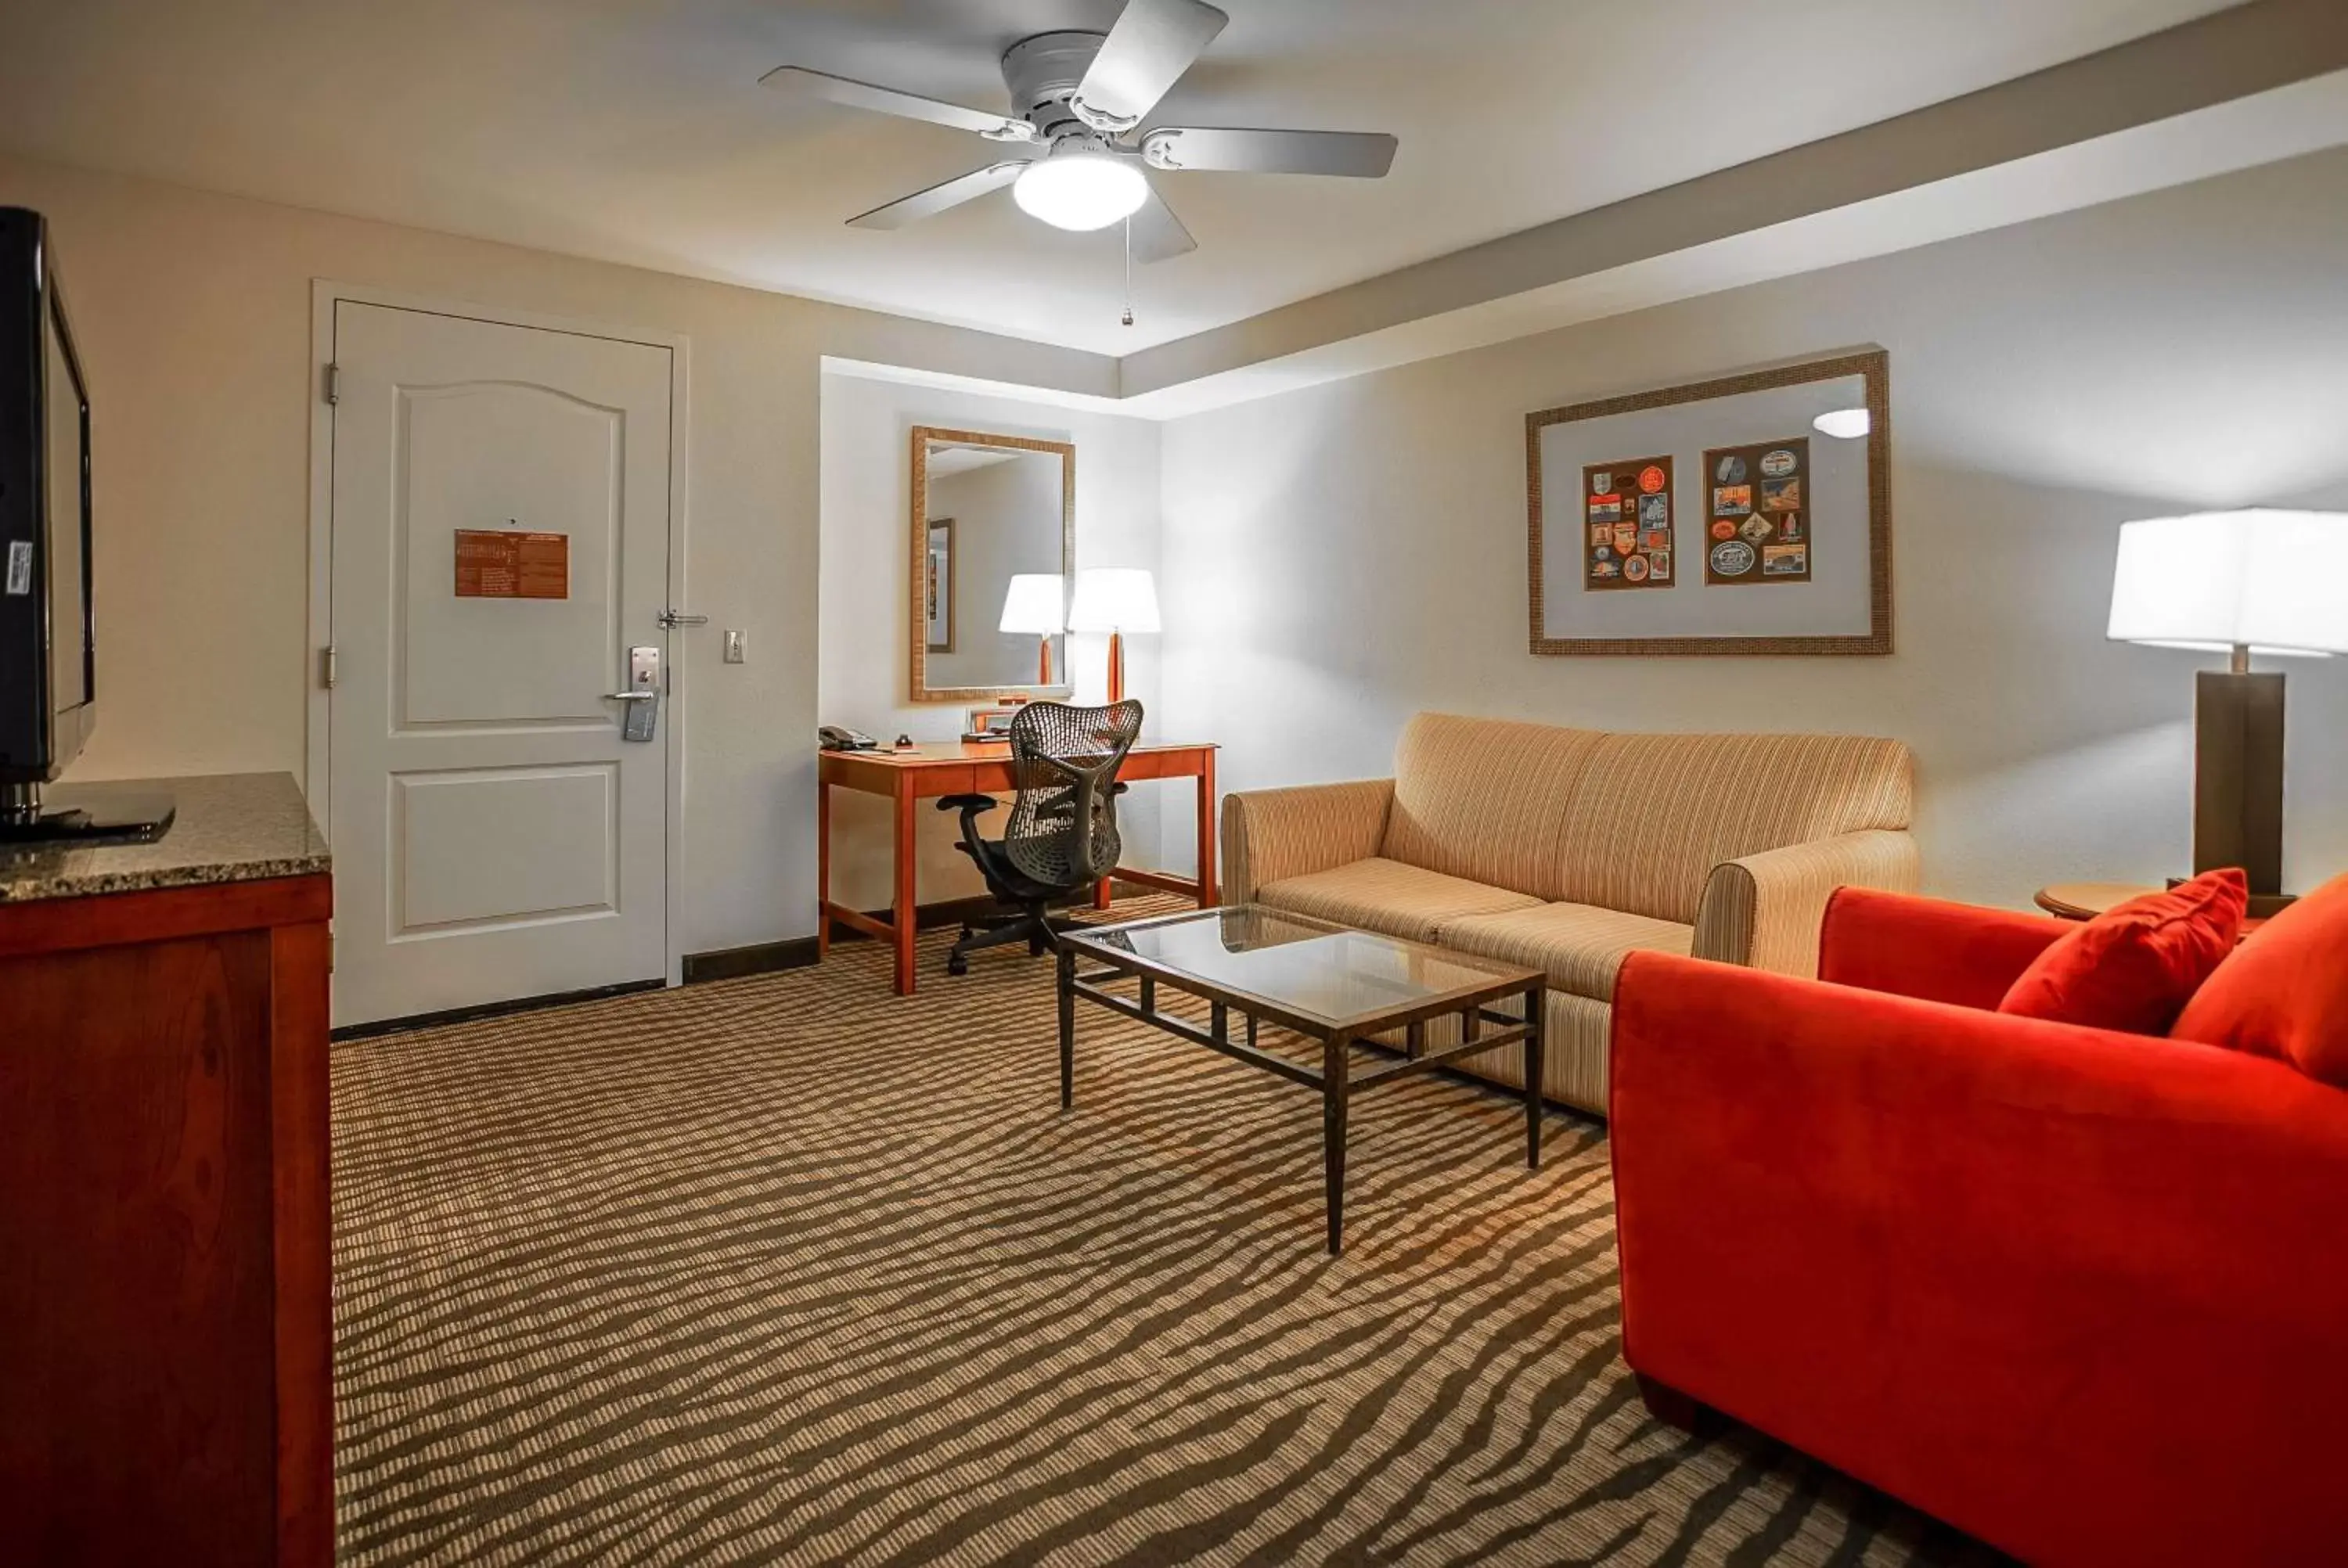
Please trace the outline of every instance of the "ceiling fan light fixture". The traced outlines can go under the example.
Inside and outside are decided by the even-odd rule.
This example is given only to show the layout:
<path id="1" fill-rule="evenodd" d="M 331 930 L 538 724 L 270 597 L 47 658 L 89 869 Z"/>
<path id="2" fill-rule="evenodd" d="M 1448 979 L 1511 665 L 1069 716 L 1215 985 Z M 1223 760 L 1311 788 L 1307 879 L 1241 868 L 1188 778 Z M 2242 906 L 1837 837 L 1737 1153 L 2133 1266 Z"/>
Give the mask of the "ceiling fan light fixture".
<path id="1" fill-rule="evenodd" d="M 1031 216 L 1065 231 L 1086 231 L 1105 228 L 1135 213 L 1148 197 L 1148 179 L 1131 162 L 1110 154 L 1087 149 L 1057 153 L 1032 163 L 1012 186 L 1016 205 Z"/>

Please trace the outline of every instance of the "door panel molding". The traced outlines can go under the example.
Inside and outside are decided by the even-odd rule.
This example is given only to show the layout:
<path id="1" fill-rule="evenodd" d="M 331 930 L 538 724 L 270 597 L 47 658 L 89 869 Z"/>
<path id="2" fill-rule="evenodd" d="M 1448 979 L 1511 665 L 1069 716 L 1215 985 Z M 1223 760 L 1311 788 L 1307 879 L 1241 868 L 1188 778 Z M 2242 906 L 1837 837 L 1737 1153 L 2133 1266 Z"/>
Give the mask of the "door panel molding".
<path id="1" fill-rule="evenodd" d="M 665 350 L 669 356 L 668 517 L 667 602 L 670 609 L 689 607 L 690 339 L 683 334 L 320 278 L 313 280 L 309 508 L 309 588 L 304 790 L 332 846 L 331 707 L 324 651 L 335 645 L 333 524 L 335 406 L 327 401 L 329 368 L 335 363 L 336 306 L 347 303 L 643 345 Z M 662 704 L 663 749 L 666 787 L 664 906 L 665 983 L 682 984 L 685 934 L 681 897 L 685 859 L 685 762 L 695 657 L 691 628 L 679 628 L 665 638 L 667 692 Z M 615 580 L 622 562 L 610 563 Z M 451 730 L 477 728 L 458 723 Z"/>
<path id="2" fill-rule="evenodd" d="M 386 940 L 392 943 L 616 915 L 620 914 L 621 859 L 619 849 L 621 779 L 616 763 L 600 761 L 404 770 L 386 776 L 389 792 Z M 542 857 L 565 847 L 562 841 L 588 832 L 594 842 L 577 846 L 591 866 L 573 864 L 544 902 L 512 902 L 510 896 L 520 890 L 510 877 L 487 885 L 478 876 L 457 878 L 454 886 L 416 864 L 413 827 L 418 813 L 430 816 L 448 808 L 438 796 L 468 790 L 493 796 L 493 812 L 472 821 L 437 826 L 439 836 L 455 832 L 461 848 L 475 859 L 495 855 L 516 839 Z M 494 908 L 481 896 L 490 886 L 509 897 Z M 516 802 L 515 791 L 536 785 L 533 801 Z"/>
<path id="3" fill-rule="evenodd" d="M 392 466 L 391 581 L 394 601 L 389 704 L 395 734 L 439 732 L 489 723 L 558 730 L 602 725 L 610 714 L 601 694 L 626 684 L 625 671 L 614 652 L 622 640 L 618 589 L 628 563 L 621 528 L 625 506 L 625 447 L 630 433 L 626 412 L 538 384 L 502 379 L 448 383 L 422 387 L 403 384 L 395 390 L 395 449 Z M 566 427 L 560 435 L 567 443 L 586 439 L 580 455 L 602 468 L 606 548 L 572 557 L 569 572 L 574 600 L 590 598 L 600 582 L 605 614 L 590 636 L 598 651 L 612 655 L 599 677 L 578 685 L 558 712 L 519 712 L 471 682 L 438 683 L 440 702 L 486 702 L 495 713 L 418 713 L 417 648 L 412 641 L 409 610 L 419 574 L 444 585 L 454 569 L 445 547 L 451 519 L 441 516 L 428 531 L 418 533 L 416 484 L 419 410 L 427 415 L 423 433 L 427 449 L 443 442 L 478 451 L 485 429 L 503 411 L 470 410 L 451 430 L 441 420 L 444 406 L 482 391 L 530 394 L 524 405 L 557 409 L 559 418 L 588 417 L 589 428 Z M 569 605 L 541 604 L 513 609 L 554 622 L 548 634 L 576 644 L 582 631 Z M 523 445 L 524 425 L 508 425 L 503 432 L 510 449 Z M 561 648 L 548 645 L 540 655 L 560 661 Z M 524 529 L 547 519 L 514 518 Z M 508 612 L 477 604 L 474 614 Z"/>

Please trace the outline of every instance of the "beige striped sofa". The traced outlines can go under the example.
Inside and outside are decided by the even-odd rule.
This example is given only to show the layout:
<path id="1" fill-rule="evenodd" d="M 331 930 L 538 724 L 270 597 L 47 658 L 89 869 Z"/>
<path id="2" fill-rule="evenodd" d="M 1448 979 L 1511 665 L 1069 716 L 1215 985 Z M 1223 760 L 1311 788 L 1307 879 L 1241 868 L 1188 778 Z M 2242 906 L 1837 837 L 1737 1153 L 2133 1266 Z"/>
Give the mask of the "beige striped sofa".
<path id="1" fill-rule="evenodd" d="M 1392 779 L 1236 793 L 1225 798 L 1221 825 L 1226 902 L 1264 905 L 1545 968 L 1550 977 L 1548 1094 L 1563 1102 L 1603 1112 L 1612 982 L 1629 951 L 1651 948 L 1806 975 L 1815 972 L 1820 917 L 1831 891 L 1846 883 L 1909 891 L 1917 881 L 1910 755 L 1898 742 L 1856 736 L 1606 733 L 1423 712 L 1405 728 Z M 1478 1074 L 1520 1088 L 1518 1053 L 1504 1050 L 1468 1064 Z"/>

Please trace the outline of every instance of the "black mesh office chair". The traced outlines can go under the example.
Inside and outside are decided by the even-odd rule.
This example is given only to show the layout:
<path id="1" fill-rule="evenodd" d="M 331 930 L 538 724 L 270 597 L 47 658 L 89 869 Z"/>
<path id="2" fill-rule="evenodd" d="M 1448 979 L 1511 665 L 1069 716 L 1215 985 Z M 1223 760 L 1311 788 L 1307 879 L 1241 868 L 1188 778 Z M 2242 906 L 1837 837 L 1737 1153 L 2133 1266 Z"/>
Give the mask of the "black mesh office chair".
<path id="1" fill-rule="evenodd" d="M 966 924 L 947 961 L 949 974 L 965 974 L 970 952 L 1024 940 L 1035 955 L 1050 947 L 1056 931 L 1076 922 L 1053 917 L 1051 907 L 1075 900 L 1115 869 L 1121 851 L 1113 803 L 1127 787 L 1114 776 L 1138 737 L 1144 715 L 1141 703 L 1128 700 L 1106 707 L 1078 707 L 1040 701 L 1023 705 L 1009 727 L 1012 772 L 1017 793 L 1001 839 L 988 840 L 978 832 L 978 818 L 1002 803 L 988 794 L 951 795 L 939 800 L 939 809 L 961 812 L 962 849 L 974 859 L 996 901 L 1014 912 L 1005 917 Z"/>

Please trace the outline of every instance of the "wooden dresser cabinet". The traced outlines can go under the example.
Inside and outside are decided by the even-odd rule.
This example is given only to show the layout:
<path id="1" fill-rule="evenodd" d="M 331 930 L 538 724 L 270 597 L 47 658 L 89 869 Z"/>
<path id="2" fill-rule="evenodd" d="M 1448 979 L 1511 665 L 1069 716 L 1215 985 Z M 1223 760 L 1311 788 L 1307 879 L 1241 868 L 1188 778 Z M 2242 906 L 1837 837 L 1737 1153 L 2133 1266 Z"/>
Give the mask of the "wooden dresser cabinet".
<path id="1" fill-rule="evenodd" d="M 32 1564 L 329 1564 L 334 1555 L 328 1153 L 328 923 L 333 901 L 324 849 L 289 776 L 157 781 L 180 797 L 180 820 L 158 845 L 74 850 L 50 858 L 0 853 L 0 1562 Z"/>

